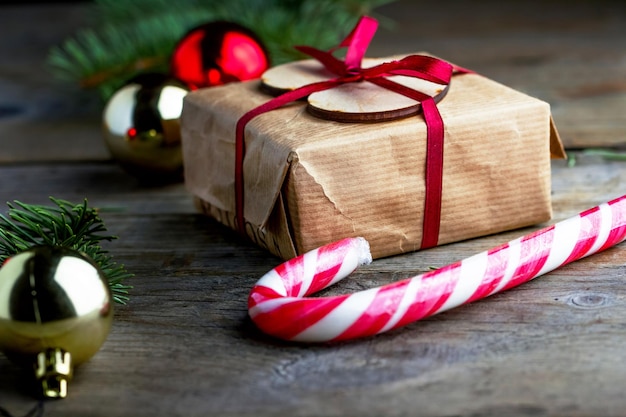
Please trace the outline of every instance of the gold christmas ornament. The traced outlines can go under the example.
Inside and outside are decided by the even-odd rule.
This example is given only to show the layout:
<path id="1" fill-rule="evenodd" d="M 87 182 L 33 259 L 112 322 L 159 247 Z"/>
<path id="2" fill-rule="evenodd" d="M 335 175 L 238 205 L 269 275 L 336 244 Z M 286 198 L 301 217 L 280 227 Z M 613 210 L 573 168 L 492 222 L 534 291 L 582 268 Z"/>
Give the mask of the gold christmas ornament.
<path id="1" fill-rule="evenodd" d="M 87 256 L 71 249 L 51 246 L 38 246 L 8 259 L 0 269 L 0 349 L 10 359 L 18 364 L 34 367 L 36 379 L 40 382 L 43 396 L 47 398 L 64 398 L 67 394 L 67 385 L 72 376 L 73 368 L 89 359 L 98 351 L 108 335 L 112 324 L 113 314 L 110 289 L 100 268 Z"/>
<path id="2" fill-rule="evenodd" d="M 180 81 L 162 74 L 148 73 L 135 77 L 116 92 L 108 101 L 103 112 L 103 131 L 105 142 L 111 154 L 127 172 L 143 181 L 152 182 L 173 182 L 182 180 L 183 166 L 180 131 L 180 116 L 182 111 L 183 99 L 189 91 L 188 87 Z"/>

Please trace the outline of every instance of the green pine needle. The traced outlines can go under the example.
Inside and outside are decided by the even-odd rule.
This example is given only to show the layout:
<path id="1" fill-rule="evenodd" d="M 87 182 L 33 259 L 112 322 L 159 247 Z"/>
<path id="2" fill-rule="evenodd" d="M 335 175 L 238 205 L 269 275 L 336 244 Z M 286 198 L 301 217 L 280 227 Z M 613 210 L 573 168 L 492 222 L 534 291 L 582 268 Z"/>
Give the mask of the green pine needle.
<path id="1" fill-rule="evenodd" d="M 602 157 L 609 160 L 626 161 L 626 152 L 622 150 L 606 149 L 601 149 L 592 148 L 582 151 L 586 155 L 593 155 Z"/>
<path id="2" fill-rule="evenodd" d="M 100 241 L 111 241 L 118 238 L 111 235 L 103 234 L 106 230 L 105 226 L 96 209 L 88 208 L 86 199 L 82 204 L 75 205 L 67 201 L 49 197 L 56 207 L 26 204 L 18 201 L 7 203 L 9 210 L 7 216 L 0 214 L 0 264 L 10 257 L 38 245 L 60 246 L 83 252 L 93 260 L 101 269 L 108 281 L 115 302 L 125 304 L 129 299 L 127 291 L 133 287 L 123 284 L 124 280 L 133 276 L 121 265 L 116 264 L 106 250 L 100 246 Z"/>

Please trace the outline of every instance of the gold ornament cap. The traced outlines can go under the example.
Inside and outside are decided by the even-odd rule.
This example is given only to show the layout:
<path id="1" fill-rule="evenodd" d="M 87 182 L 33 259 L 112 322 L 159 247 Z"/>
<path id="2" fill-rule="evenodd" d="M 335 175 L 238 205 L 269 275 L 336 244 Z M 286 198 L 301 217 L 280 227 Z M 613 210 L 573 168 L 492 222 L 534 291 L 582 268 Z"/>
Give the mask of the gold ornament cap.
<path id="1" fill-rule="evenodd" d="M 37 354 L 37 362 L 35 368 L 35 377 L 41 384 L 43 396 L 47 398 L 66 398 L 68 390 L 68 383 L 72 376 L 73 371 L 71 358 L 71 354 L 59 348 L 50 348 Z"/>

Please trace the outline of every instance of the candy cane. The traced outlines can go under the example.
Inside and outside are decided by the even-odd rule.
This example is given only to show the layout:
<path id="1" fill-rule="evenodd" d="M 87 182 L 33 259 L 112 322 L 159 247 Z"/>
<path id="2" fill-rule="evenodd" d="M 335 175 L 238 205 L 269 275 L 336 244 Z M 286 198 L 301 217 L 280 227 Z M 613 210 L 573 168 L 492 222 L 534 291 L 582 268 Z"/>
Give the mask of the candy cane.
<path id="1" fill-rule="evenodd" d="M 368 243 L 362 238 L 348 238 L 314 250 L 286 262 L 264 275 L 256 284 L 250 294 L 248 304 L 250 317 L 263 332 L 282 339 L 306 342 L 318 342 L 344 340 L 373 335 L 395 329 L 418 320 L 514 287 L 569 263 L 616 245 L 626 238 L 626 195 L 590 209 L 580 214 L 494 248 L 436 270 L 394 283 L 351 294 L 317 298 L 305 297 L 344 279 L 360 265 L 371 262 Z"/>

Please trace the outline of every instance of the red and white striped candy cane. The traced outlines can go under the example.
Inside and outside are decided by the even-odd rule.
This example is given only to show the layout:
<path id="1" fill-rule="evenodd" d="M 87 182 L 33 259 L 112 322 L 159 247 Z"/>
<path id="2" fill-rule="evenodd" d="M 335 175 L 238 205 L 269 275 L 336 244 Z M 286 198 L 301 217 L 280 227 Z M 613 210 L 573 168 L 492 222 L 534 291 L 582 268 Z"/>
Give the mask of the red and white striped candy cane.
<path id="1" fill-rule="evenodd" d="M 415 321 L 514 287 L 571 262 L 611 247 L 626 238 L 626 195 L 553 225 L 434 271 L 383 286 L 351 294 L 317 298 L 306 297 L 346 277 L 359 265 L 370 262 L 369 246 L 363 238 L 348 238 L 317 249 L 288 261 L 267 273 L 256 283 L 249 296 L 249 315 L 259 328 L 270 335 L 291 341 L 318 342 L 344 340 L 377 334 L 403 326 Z"/>

